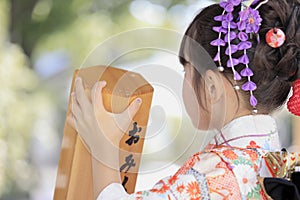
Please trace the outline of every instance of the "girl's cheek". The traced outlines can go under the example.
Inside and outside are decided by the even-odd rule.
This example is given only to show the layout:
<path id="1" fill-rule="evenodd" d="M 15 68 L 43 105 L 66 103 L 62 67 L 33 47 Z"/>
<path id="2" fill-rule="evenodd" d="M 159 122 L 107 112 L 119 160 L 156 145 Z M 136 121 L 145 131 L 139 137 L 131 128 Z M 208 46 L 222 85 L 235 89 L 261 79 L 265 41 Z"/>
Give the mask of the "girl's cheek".
<path id="1" fill-rule="evenodd" d="M 183 83 L 183 92 L 182 90 L 183 99 L 185 107 L 187 113 L 191 119 L 195 127 L 198 127 L 199 119 L 200 118 L 199 107 L 198 101 L 193 87 L 192 86 L 191 82 L 186 75 L 186 76 Z"/>

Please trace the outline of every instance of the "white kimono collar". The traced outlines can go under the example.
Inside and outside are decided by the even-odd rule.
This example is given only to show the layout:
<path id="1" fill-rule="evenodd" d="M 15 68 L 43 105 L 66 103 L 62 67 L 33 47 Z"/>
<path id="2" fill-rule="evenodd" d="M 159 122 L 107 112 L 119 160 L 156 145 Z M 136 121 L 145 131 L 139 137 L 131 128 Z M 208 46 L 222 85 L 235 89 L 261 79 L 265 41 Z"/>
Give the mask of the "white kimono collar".
<path id="1" fill-rule="evenodd" d="M 235 119 L 222 128 L 221 132 L 214 137 L 210 143 L 211 144 L 216 146 L 221 145 L 225 145 L 234 147 L 245 148 L 261 148 L 267 150 L 277 150 L 280 148 L 279 141 L 278 132 L 275 120 L 271 116 L 267 115 L 249 115 L 241 117 Z"/>

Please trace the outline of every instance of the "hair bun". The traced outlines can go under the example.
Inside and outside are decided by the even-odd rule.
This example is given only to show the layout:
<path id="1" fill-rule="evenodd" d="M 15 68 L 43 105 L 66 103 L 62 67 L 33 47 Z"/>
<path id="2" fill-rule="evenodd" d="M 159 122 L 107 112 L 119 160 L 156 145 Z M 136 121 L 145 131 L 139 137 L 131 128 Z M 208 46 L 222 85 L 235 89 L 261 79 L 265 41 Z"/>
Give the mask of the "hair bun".
<path id="1" fill-rule="evenodd" d="M 281 47 L 277 48 L 273 48 L 269 46 L 265 40 L 262 40 L 261 45 L 258 45 L 257 49 L 262 56 L 258 56 L 258 59 L 261 58 L 261 62 L 258 62 L 260 68 L 264 68 L 274 75 L 270 76 L 270 78 L 278 77 L 281 80 L 291 82 L 299 78 L 298 74 L 297 74 L 299 66 L 300 32 L 300 27 L 299 23 L 300 19 L 300 0 L 268 0 L 270 1 L 259 9 L 263 20 L 260 32 L 260 37 L 265 38 L 268 31 L 269 31 L 275 27 L 281 29 L 285 33 L 286 37 L 285 43 Z"/>

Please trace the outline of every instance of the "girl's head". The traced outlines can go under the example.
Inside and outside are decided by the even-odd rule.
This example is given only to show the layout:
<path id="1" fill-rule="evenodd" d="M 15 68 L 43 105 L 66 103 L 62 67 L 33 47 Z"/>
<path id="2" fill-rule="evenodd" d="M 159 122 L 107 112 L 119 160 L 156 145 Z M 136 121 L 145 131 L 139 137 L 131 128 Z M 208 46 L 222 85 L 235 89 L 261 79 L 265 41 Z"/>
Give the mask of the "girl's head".
<path id="1" fill-rule="evenodd" d="M 186 72 L 184 91 L 184 96 L 186 108 L 194 123 L 199 129 L 219 128 L 236 117 L 252 113 L 252 107 L 249 102 L 249 93 L 240 90 L 236 91 L 233 87 L 234 83 L 231 69 L 226 67 L 224 72 L 218 72 L 216 65 L 209 66 L 203 60 L 199 60 L 198 51 L 194 43 L 198 43 L 204 48 L 211 58 L 214 58 L 217 53 L 217 48 L 209 43 L 218 38 L 218 33 L 213 30 L 213 27 L 221 26 L 220 21 L 213 20 L 215 16 L 222 15 L 223 9 L 218 4 L 214 4 L 201 11 L 194 19 L 186 31 L 185 36 L 182 41 L 179 57 L 181 63 L 184 67 Z M 284 104 L 290 91 L 292 82 L 299 78 L 298 68 L 300 67 L 300 0 L 270 0 L 258 9 L 262 20 L 258 35 L 253 34 L 249 41 L 252 43 L 252 47 L 246 51 L 250 61 L 249 66 L 255 74 L 250 78 L 256 83 L 257 87 L 254 94 L 258 102 L 257 107 L 259 113 L 268 114 L 275 110 Z M 266 42 L 265 38 L 268 31 L 275 27 L 279 28 L 285 32 L 286 36 L 285 44 L 278 48 L 272 48 Z M 226 46 L 221 48 L 221 54 L 222 66 L 226 66 L 228 57 L 225 53 Z M 236 7 L 233 13 L 235 19 L 237 19 L 240 8 Z M 243 55 L 243 51 L 239 51 L 231 56 L 238 58 Z M 244 65 L 240 64 L 235 67 L 239 73 L 244 67 Z M 244 77 L 242 80 L 237 82 L 240 86 L 248 80 Z M 197 100 L 191 98 L 191 92 L 194 92 Z M 237 44 L 239 39 L 234 39 L 232 43 Z M 188 84 L 192 86 L 193 90 L 187 89 Z M 259 36 L 260 42 L 257 41 Z"/>

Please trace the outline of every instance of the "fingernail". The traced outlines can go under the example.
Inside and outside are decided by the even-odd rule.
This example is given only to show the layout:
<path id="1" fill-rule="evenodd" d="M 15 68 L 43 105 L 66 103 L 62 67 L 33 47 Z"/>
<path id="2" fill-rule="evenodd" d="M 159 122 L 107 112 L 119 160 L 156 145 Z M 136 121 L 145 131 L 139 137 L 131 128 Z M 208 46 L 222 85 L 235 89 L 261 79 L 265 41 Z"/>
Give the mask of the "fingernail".
<path id="1" fill-rule="evenodd" d="M 80 77 L 76 77 L 75 82 L 75 83 L 79 83 L 81 80 L 81 78 Z"/>
<path id="2" fill-rule="evenodd" d="M 142 99 L 141 98 L 137 98 L 137 103 L 141 104 L 142 103 Z"/>
<path id="3" fill-rule="evenodd" d="M 105 80 L 101 81 L 101 83 L 103 86 L 107 86 L 105 85 L 107 84 Z"/>

